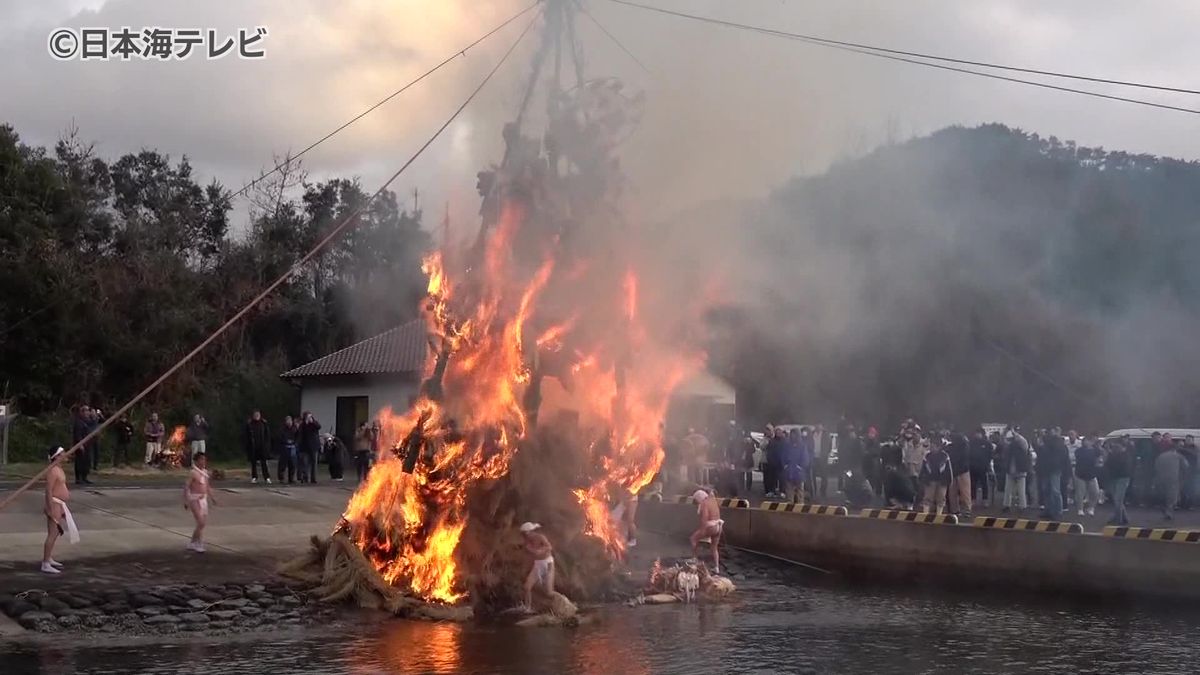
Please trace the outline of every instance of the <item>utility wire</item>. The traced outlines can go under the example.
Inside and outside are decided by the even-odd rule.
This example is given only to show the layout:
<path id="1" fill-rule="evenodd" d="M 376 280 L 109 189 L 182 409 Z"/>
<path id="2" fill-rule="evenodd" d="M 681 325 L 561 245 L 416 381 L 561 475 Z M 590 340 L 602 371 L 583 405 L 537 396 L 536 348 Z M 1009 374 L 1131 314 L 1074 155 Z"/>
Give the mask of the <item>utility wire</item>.
<path id="1" fill-rule="evenodd" d="M 1021 84 L 1047 89 L 1192 114 L 1200 114 L 1200 110 L 1080 89 L 941 64 L 897 55 L 908 53 L 867 46 L 848 46 L 854 43 L 846 43 L 768 28 L 690 14 L 651 6 L 625 0 L 610 0 L 611 2 L 662 14 L 794 40 L 817 46 L 822 46 L 874 57 Z M 1147 88 L 1186 93 L 1200 93 L 1196 91 L 1161 87 L 1154 85 L 1142 85 Z M 1013 66 L 1005 69 L 1027 72 L 1040 72 L 1030 69 L 1020 69 Z M 1089 78 L 1082 76 L 1070 76 L 1079 79 L 1103 81 L 1098 78 Z M 1133 86 L 1135 84 L 1112 80 L 1107 82 Z M 960 63 L 972 62 L 941 57 L 945 60 Z M 1040 71 L 1046 74 L 1066 77 L 1066 74 L 1056 74 L 1049 71 Z M 996 65 L 977 62 L 988 67 L 1001 67 Z"/>
<path id="2" fill-rule="evenodd" d="M 407 84 L 387 96 L 335 129 L 306 147 L 297 154 L 288 156 L 271 170 L 252 180 L 230 196 L 232 201 L 269 176 L 288 166 L 308 152 L 372 112 L 442 68 L 457 58 L 465 56 L 466 52 L 489 38 L 538 5 L 542 0 L 536 0 L 533 3 L 469 44 L 455 52 Z"/>
<path id="3" fill-rule="evenodd" d="M 366 200 L 339 224 L 333 228 L 309 251 L 287 271 L 268 286 L 204 340 L 132 399 L 111 415 L 95 429 L 63 453 L 0 503 L 0 512 L 44 476 L 52 466 L 60 464 L 93 439 L 202 351 L 293 275 L 298 274 L 303 267 L 344 231 L 354 225 L 361 214 L 369 208 L 388 188 L 459 116 L 481 91 L 524 39 L 538 18 L 540 11 L 530 21 L 518 37 L 479 84 L 464 101 L 409 159 Z"/>
<path id="4" fill-rule="evenodd" d="M 1170 92 L 1200 95 L 1200 90 L 1132 81 L 1112 79 L 1007 65 L 981 61 L 968 60 L 925 53 L 888 48 L 865 44 L 832 39 L 808 34 L 789 33 L 790 36 L 828 45 L 864 49 L 892 54 L 965 65 L 969 65 L 1016 72 L 1068 79 Z M 628 1 L 612 0 L 622 4 L 679 16 L 689 16 L 681 13 L 651 7 Z M 735 24 L 741 27 L 750 28 L 754 27 Z"/>
<path id="5" fill-rule="evenodd" d="M 656 77 L 654 73 L 632 52 L 618 39 L 599 21 L 586 8 L 579 0 L 575 0 L 575 4 L 580 11 L 591 20 L 592 23 L 649 76 Z"/>

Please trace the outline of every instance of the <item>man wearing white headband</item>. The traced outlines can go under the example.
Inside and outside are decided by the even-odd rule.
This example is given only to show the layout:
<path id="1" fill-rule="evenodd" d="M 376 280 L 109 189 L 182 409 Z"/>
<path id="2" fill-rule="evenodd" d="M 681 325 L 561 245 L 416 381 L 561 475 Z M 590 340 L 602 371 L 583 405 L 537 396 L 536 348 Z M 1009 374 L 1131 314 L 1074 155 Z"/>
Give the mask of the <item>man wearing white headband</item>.
<path id="1" fill-rule="evenodd" d="M 65 533 L 72 544 L 79 542 L 78 531 L 67 504 L 70 496 L 64 472 L 58 460 L 65 452 L 63 447 L 56 447 L 47 455 L 51 465 L 46 477 L 45 502 L 45 514 L 47 518 L 47 535 L 44 545 L 41 572 L 48 574 L 60 574 L 63 565 L 53 559 L 52 555 L 54 546 L 59 536 Z"/>
<path id="2" fill-rule="evenodd" d="M 520 527 L 525 547 L 533 559 L 532 567 L 526 579 L 524 588 L 525 594 L 525 601 L 524 608 L 528 611 L 532 611 L 532 592 L 535 586 L 541 586 L 548 595 L 554 593 L 554 560 L 552 554 L 552 547 L 548 539 L 539 531 L 541 526 L 537 523 L 525 522 Z"/>
<path id="3" fill-rule="evenodd" d="M 700 543 L 711 543 L 713 563 L 713 574 L 719 574 L 719 541 L 722 533 L 724 521 L 720 517 L 718 500 L 713 498 L 704 489 L 697 489 L 692 497 L 697 506 L 697 511 L 699 519 L 699 527 L 690 537 L 694 557 L 699 558 L 698 548 Z"/>

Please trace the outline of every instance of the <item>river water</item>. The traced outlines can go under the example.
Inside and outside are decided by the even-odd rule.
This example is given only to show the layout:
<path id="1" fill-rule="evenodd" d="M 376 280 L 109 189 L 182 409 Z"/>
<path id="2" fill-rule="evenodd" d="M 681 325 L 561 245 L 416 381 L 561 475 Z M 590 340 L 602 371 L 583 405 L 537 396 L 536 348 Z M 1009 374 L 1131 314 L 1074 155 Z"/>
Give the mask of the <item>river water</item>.
<path id="1" fill-rule="evenodd" d="M 65 635 L 60 642 L 0 644 L 0 673 L 117 673 L 205 674 L 246 673 L 577 673 L 581 674 L 720 673 L 1129 673 L 1180 674 L 1200 672 L 1200 612 L 1178 608 L 1131 607 L 1098 598 L 1086 603 L 1044 600 L 1028 596 L 939 592 L 821 581 L 809 574 L 767 569 L 768 578 L 744 583 L 733 603 L 702 606 L 612 607 L 601 610 L 598 622 L 571 630 L 423 623 L 394 620 L 297 632 L 166 643 L 96 644 Z"/>

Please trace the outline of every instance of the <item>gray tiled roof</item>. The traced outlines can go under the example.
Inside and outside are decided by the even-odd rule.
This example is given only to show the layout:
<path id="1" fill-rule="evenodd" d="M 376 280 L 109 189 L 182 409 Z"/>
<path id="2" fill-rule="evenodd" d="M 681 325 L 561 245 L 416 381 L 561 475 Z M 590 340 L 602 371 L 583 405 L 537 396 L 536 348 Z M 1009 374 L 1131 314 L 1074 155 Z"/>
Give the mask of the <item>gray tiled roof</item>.
<path id="1" fill-rule="evenodd" d="M 282 378 L 298 378 L 341 375 L 409 373 L 423 371 L 429 350 L 427 330 L 424 320 L 417 319 L 333 353 L 300 366 L 282 374 Z"/>

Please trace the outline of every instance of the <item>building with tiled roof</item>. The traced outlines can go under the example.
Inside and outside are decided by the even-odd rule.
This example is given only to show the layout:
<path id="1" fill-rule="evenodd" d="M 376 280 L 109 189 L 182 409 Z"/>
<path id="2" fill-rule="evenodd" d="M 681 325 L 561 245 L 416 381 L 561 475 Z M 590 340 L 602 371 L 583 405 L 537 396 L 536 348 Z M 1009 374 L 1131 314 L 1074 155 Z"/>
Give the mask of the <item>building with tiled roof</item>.
<path id="1" fill-rule="evenodd" d="M 425 321 L 417 319 L 285 372 L 280 376 L 301 388 L 301 409 L 312 412 L 325 431 L 335 434 L 351 447 L 354 429 L 363 422 L 376 418 L 388 406 L 400 412 L 407 408 L 416 396 L 427 358 L 431 355 Z"/>
<path id="2" fill-rule="evenodd" d="M 354 431 L 361 422 L 376 419 L 388 406 L 399 412 L 406 411 L 415 399 L 428 361 L 432 356 L 426 322 L 415 320 L 282 373 L 281 377 L 301 388 L 301 410 L 310 411 L 322 425 L 322 430 L 336 435 L 351 448 Z M 721 430 L 735 415 L 736 392 L 727 382 L 706 371 L 699 371 L 684 379 L 674 393 L 667 422 L 669 429 L 680 430 L 690 427 Z M 543 385 L 549 389 L 558 385 L 548 381 Z"/>

